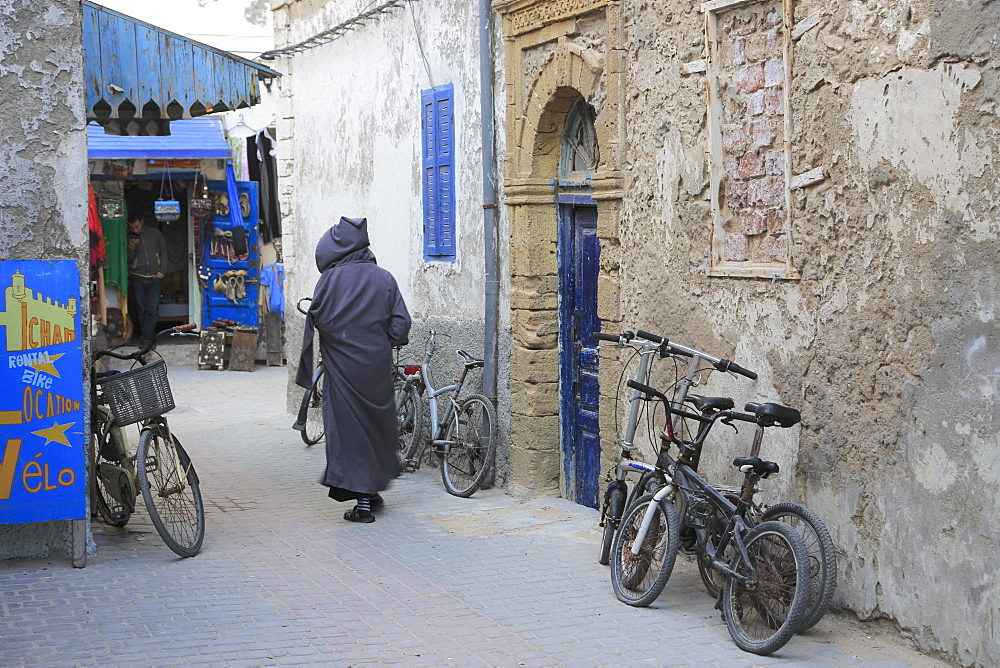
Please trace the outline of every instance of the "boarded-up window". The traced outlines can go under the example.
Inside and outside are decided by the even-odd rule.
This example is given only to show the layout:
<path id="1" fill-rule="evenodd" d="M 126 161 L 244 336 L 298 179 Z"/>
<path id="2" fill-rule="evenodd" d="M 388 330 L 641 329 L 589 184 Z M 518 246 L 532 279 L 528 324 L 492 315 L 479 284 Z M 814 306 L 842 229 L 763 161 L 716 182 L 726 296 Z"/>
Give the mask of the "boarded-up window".
<path id="1" fill-rule="evenodd" d="M 796 277 L 790 254 L 790 219 L 788 201 L 788 121 L 787 106 L 789 47 L 787 17 L 782 0 L 716 0 L 701 5 L 707 16 L 709 107 L 712 209 L 714 220 L 710 274 L 730 276 Z"/>
<path id="2" fill-rule="evenodd" d="M 424 259 L 453 261 L 456 253 L 456 244 L 454 167 L 454 91 L 452 83 L 421 91 L 422 113 L 423 221 L 424 225 Z"/>

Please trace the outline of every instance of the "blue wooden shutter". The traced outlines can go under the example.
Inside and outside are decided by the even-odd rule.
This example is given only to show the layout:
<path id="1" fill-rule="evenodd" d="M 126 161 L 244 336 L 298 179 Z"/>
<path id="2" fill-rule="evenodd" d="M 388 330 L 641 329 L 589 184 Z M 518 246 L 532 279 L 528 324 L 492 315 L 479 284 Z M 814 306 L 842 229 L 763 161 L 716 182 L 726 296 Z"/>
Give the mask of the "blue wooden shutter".
<path id="1" fill-rule="evenodd" d="M 423 181 L 424 247 L 425 256 L 454 256 L 456 251 L 455 232 L 455 218 L 453 169 L 454 165 L 454 118 L 453 113 L 454 93 L 453 84 L 448 84 L 421 92 L 422 112 L 422 159 Z"/>

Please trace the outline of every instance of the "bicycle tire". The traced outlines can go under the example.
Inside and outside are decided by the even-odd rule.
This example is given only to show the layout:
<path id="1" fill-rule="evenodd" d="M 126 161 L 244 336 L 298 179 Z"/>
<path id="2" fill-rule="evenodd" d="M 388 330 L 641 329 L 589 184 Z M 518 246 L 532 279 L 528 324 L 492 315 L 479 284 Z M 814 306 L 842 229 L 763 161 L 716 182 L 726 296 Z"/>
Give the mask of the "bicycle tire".
<path id="1" fill-rule="evenodd" d="M 308 446 L 314 445 L 324 438 L 325 434 L 323 412 L 323 391 L 322 386 L 323 372 L 316 375 L 314 383 L 304 394 L 300 405 L 299 416 L 300 421 L 303 421 L 304 427 L 300 433 L 303 441 Z"/>
<path id="2" fill-rule="evenodd" d="M 671 575 L 678 549 L 679 539 L 679 521 L 673 502 L 667 498 L 656 503 L 651 493 L 640 497 L 627 508 L 614 538 L 611 553 L 611 578 L 614 591 L 619 600 L 634 607 L 644 607 L 650 605 L 659 596 Z M 654 516 L 638 554 L 633 554 L 632 549 L 647 508 L 652 502 L 657 504 Z"/>
<path id="3" fill-rule="evenodd" d="M 139 486 L 152 522 L 158 533 L 168 547 L 181 557 L 192 557 L 200 551 L 205 534 L 205 513 L 196 472 L 187 454 L 175 436 L 168 442 L 159 426 L 142 429 L 139 441 L 137 467 Z"/>
<path id="4" fill-rule="evenodd" d="M 399 436 L 398 453 L 401 464 L 405 461 L 416 456 L 421 442 L 423 425 L 423 412 L 419 394 L 414 386 L 405 383 L 399 388 L 396 394 L 396 413 Z"/>
<path id="5" fill-rule="evenodd" d="M 122 468 L 111 458 L 111 453 L 122 452 L 113 442 L 117 437 L 114 429 L 105 432 L 100 425 L 96 430 L 92 431 L 93 473 L 93 501 L 97 511 L 104 522 L 113 527 L 123 527 L 128 523 L 134 510 L 134 502 L 136 491 Z M 100 413 L 100 408 L 95 407 L 93 419 L 103 425 L 107 418 L 107 413 Z M 116 481 L 118 486 L 117 491 L 110 488 Z M 116 500 L 115 491 L 122 501 Z M 131 506 L 125 501 L 132 498 Z"/>
<path id="6" fill-rule="evenodd" d="M 607 504 L 605 510 L 605 524 L 603 532 L 601 549 L 598 562 L 602 565 L 609 565 L 612 545 L 617 529 L 620 524 L 624 510 L 626 491 L 620 486 L 625 483 L 617 483 L 620 485 L 609 491 L 607 498 Z"/>
<path id="7" fill-rule="evenodd" d="M 831 536 L 823 523 L 815 513 L 801 504 L 790 502 L 782 502 L 767 508 L 762 515 L 762 521 L 781 521 L 795 528 L 802 536 L 809 554 L 810 579 L 809 584 L 809 602 L 806 613 L 798 630 L 799 633 L 813 627 L 827 612 L 835 590 L 837 568 L 835 551 Z"/>
<path id="8" fill-rule="evenodd" d="M 456 496 L 467 498 L 479 490 L 494 462 L 497 444 L 497 419 L 492 402 L 483 395 L 472 394 L 465 397 L 458 405 L 449 422 L 445 437 L 450 443 L 442 454 L 441 473 L 443 483 L 448 492 Z"/>
<path id="9" fill-rule="evenodd" d="M 743 583 L 733 576 L 727 577 L 722 600 L 723 612 L 730 635 L 741 650 L 760 655 L 769 655 L 784 646 L 798 630 L 806 611 L 809 581 L 808 553 L 801 535 L 792 527 L 782 522 L 769 521 L 757 525 L 746 534 L 745 543 L 747 556 L 757 575 L 756 583 Z M 735 556 L 731 562 L 731 568 L 741 574 L 747 574 L 747 568 L 740 556 Z"/>

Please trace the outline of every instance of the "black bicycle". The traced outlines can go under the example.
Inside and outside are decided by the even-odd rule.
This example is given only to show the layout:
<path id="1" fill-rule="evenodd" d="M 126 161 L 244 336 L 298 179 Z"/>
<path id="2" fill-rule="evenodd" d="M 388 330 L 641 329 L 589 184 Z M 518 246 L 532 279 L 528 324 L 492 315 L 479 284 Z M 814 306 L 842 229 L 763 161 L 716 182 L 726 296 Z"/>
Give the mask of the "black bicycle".
<path id="1" fill-rule="evenodd" d="M 654 493 L 641 496 L 625 511 L 611 549 L 611 579 L 617 598 L 633 606 L 646 606 L 656 599 L 669 579 L 680 540 L 681 521 L 696 533 L 700 558 L 725 579 L 715 606 L 722 609 L 728 630 L 738 646 L 745 651 L 763 655 L 779 650 L 801 627 L 808 606 L 809 560 L 807 548 L 800 533 L 784 522 L 768 521 L 753 526 L 744 520 L 748 499 L 739 496 L 735 504 L 697 474 L 696 467 L 703 443 L 715 421 L 758 421 L 758 416 L 726 410 L 715 411 L 711 417 L 690 412 L 683 407 L 684 397 L 675 397 L 674 402 L 654 388 L 630 379 L 626 385 L 641 392 L 645 399 L 662 401 L 666 419 L 656 466 L 667 483 Z M 733 463 L 744 475 L 743 489 L 753 490 L 758 481 L 778 472 L 778 464 L 755 457 L 738 457 Z M 735 364 L 643 332 L 637 334 L 692 357 L 692 366 L 700 359 L 710 362 L 714 368 L 752 377 L 752 373 Z M 674 417 L 682 417 L 700 425 L 693 441 L 679 438 L 674 432 Z M 722 517 L 724 523 L 713 523 L 715 531 L 709 536 L 710 519 Z M 673 445 L 681 451 L 675 461 L 669 451 Z"/>
<path id="2" fill-rule="evenodd" d="M 316 346 L 319 356 L 309 386 L 305 391 L 301 400 L 296 419 L 291 428 L 300 432 L 302 440 L 308 447 L 319 442 L 324 436 L 323 405 L 323 378 L 324 372 L 322 358 L 321 346 Z M 307 312 L 302 306 L 303 302 L 311 302 L 311 297 L 305 297 L 298 300 L 296 307 L 299 312 L 306 316 Z"/>
<path id="3" fill-rule="evenodd" d="M 200 551 L 205 534 L 205 514 L 197 475 L 189 456 L 171 430 L 164 414 L 175 407 L 163 358 L 148 363 L 147 358 L 162 337 L 189 334 L 196 326 L 189 324 L 162 331 L 145 347 L 127 355 L 113 349 L 94 352 L 93 363 L 105 356 L 138 364 L 128 371 L 98 371 L 92 363 L 92 412 L 90 425 L 93 468 L 93 500 L 95 508 L 104 521 L 115 527 L 125 526 L 135 510 L 137 498 L 141 494 L 155 529 L 168 547 L 181 557 L 192 557 Z M 123 427 L 140 423 L 138 445 L 133 452 Z"/>

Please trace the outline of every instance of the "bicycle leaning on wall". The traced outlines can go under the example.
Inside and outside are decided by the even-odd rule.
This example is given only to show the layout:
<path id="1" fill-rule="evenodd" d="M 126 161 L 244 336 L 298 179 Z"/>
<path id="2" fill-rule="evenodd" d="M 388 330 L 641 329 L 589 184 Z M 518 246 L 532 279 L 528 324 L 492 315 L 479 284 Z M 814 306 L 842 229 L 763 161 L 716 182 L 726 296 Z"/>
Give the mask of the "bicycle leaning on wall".
<path id="1" fill-rule="evenodd" d="M 455 351 L 464 361 L 460 378 L 454 384 L 438 388 L 434 387 L 431 374 L 430 361 L 436 348 L 436 332 L 432 329 L 429 334 L 425 355 L 417 375 L 412 368 L 404 367 L 400 385 L 396 392 L 397 421 L 400 427 L 400 447 L 405 449 L 403 471 L 417 470 L 428 444 L 441 461 L 441 472 L 443 483 L 448 492 L 459 497 L 470 497 L 481 488 L 494 464 L 497 446 L 497 419 L 494 406 L 488 398 L 479 394 L 460 395 L 470 370 L 483 367 L 484 363 L 461 350 Z M 420 427 L 414 428 L 420 410 L 415 403 L 426 390 L 430 417 L 430 437 L 422 441 Z M 442 397 L 446 398 L 444 410 L 439 414 L 438 402 Z"/>
<path id="2" fill-rule="evenodd" d="M 127 372 L 114 370 L 98 372 L 92 363 L 91 439 L 93 456 L 93 502 L 104 522 L 116 527 L 124 526 L 133 515 L 140 492 L 156 531 L 171 550 L 182 557 L 192 557 L 200 551 L 205 534 L 205 516 L 198 478 L 190 458 L 170 429 L 164 414 L 175 407 L 167 377 L 166 362 L 162 359 L 147 363 L 147 355 L 154 350 L 157 342 L 167 335 L 190 335 L 196 325 L 188 324 L 166 330 L 158 334 L 148 346 L 129 354 L 116 353 L 115 349 L 98 351 L 93 356 L 94 363 L 105 356 L 138 364 Z M 134 452 L 123 427 L 140 423 L 138 444 Z"/>

